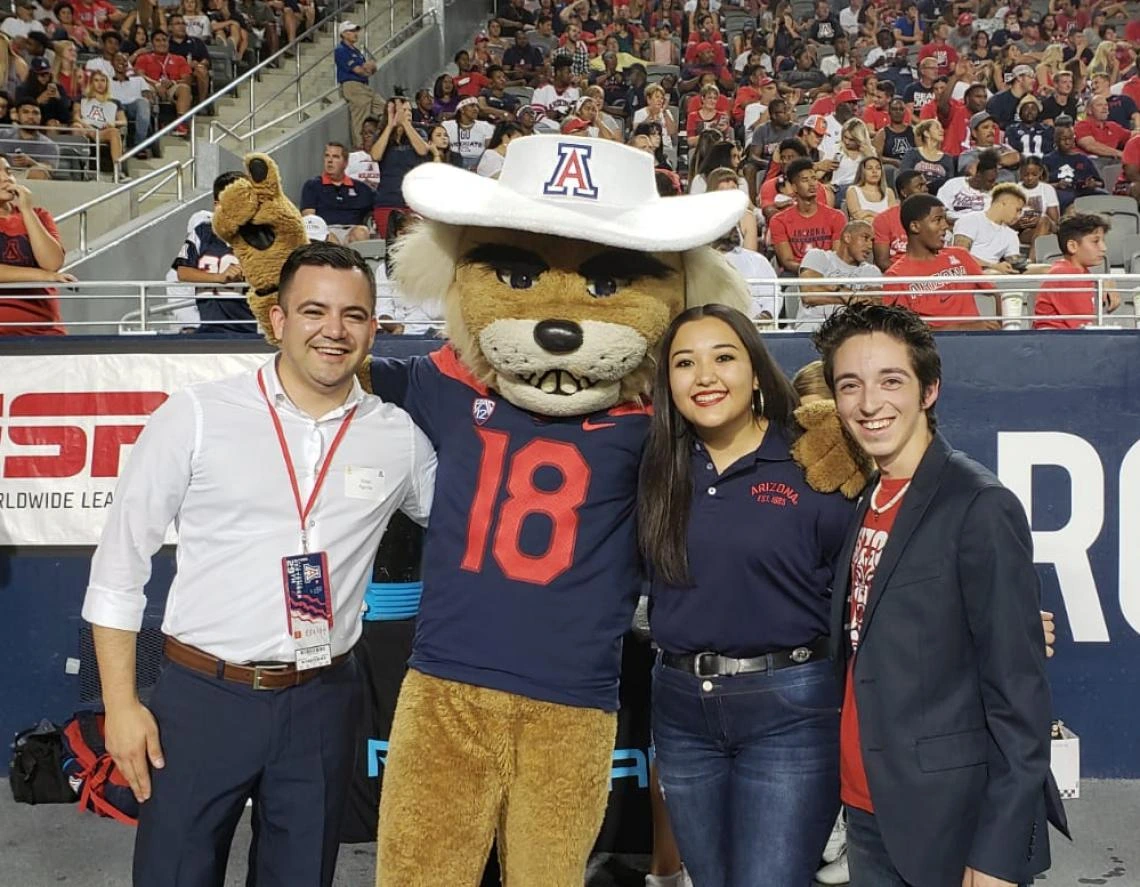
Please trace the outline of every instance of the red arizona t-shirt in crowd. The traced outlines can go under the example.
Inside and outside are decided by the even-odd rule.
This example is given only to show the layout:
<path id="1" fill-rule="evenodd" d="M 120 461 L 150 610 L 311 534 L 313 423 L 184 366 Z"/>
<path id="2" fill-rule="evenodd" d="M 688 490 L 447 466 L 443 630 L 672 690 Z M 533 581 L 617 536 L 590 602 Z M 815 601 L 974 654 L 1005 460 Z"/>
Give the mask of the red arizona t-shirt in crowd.
<path id="1" fill-rule="evenodd" d="M 873 239 L 874 244 L 888 245 L 889 249 L 888 263 L 893 264 L 906 255 L 908 236 L 900 220 L 901 204 L 896 204 L 877 214 L 872 223 Z"/>
<path id="2" fill-rule="evenodd" d="M 1064 319 L 1060 318 L 1035 320 L 1032 326 L 1036 329 L 1079 329 L 1096 319 L 1096 285 L 1091 281 L 1062 280 L 1050 281 L 1043 283 L 1035 301 L 1034 314 L 1039 315 L 1083 315 L 1084 319 Z M 1082 275 L 1090 273 L 1066 259 L 1060 259 L 1049 268 L 1049 275 Z"/>
<path id="3" fill-rule="evenodd" d="M 910 479 L 884 479 L 876 488 L 865 516 L 852 556 L 850 571 L 849 606 L 849 639 L 851 651 L 847 672 L 841 718 L 840 752 L 841 756 L 841 799 L 844 804 L 869 812 L 874 812 L 861 752 L 857 710 L 853 686 L 853 668 L 874 575 Z M 879 514 L 874 508 L 883 508 Z"/>
<path id="4" fill-rule="evenodd" d="M 979 316 L 974 297 L 977 291 L 993 291 L 993 285 L 985 282 L 965 283 L 958 281 L 957 277 L 981 275 L 983 271 L 970 253 L 959 247 L 945 247 L 931 259 L 917 260 L 905 255 L 888 268 L 884 276 L 891 277 L 929 278 L 909 283 L 887 284 L 884 290 L 898 295 L 886 297 L 887 304 L 900 304 L 925 317 L 962 318 L 975 318 Z M 936 328 L 945 326 L 955 321 L 943 320 L 929 323 Z"/>
<path id="5" fill-rule="evenodd" d="M 63 335 L 59 305 L 54 288 L 31 287 L 25 290 L 0 289 L 0 323 L 32 323 L 51 322 L 54 326 L 0 326 L 0 335 Z M 21 213 L 16 209 L 4 216 L 0 216 L 0 263 L 10 266 L 33 268 L 38 267 Z M 49 235 L 59 243 L 60 237 L 56 224 L 47 210 L 37 207 L 33 210 Z"/>
<path id="6" fill-rule="evenodd" d="M 788 243 L 797 262 L 802 260 L 808 249 L 833 250 L 847 223 L 847 218 L 843 212 L 824 205 L 817 205 L 816 212 L 810 216 L 803 216 L 797 206 L 792 206 L 775 214 L 770 220 L 769 227 L 772 246 Z"/>

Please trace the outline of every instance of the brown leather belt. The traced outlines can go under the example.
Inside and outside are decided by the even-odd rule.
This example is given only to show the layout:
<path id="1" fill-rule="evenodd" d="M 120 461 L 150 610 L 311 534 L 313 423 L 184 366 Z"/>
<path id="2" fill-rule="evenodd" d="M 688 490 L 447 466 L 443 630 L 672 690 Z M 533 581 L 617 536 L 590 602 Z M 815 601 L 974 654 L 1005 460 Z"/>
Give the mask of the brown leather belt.
<path id="1" fill-rule="evenodd" d="M 274 690 L 298 686 L 342 662 L 348 657 L 347 653 L 332 657 L 331 665 L 298 671 L 292 663 L 265 665 L 243 665 L 226 662 L 167 635 L 165 639 L 164 654 L 170 661 L 201 674 L 242 684 L 256 690 Z"/>

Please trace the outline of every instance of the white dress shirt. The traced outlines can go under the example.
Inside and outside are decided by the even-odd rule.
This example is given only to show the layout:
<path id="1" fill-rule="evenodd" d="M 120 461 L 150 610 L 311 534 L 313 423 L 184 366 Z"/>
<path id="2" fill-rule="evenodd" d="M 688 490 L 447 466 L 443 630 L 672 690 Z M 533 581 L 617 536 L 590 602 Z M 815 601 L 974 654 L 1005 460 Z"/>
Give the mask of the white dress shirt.
<path id="1" fill-rule="evenodd" d="M 151 575 L 151 562 L 172 519 L 178 528 L 177 571 L 167 596 L 162 632 L 229 662 L 294 661 L 294 645 L 288 632 L 281 558 L 302 552 L 300 521 L 278 439 L 254 372 L 186 387 L 172 395 L 151 417 L 134 448 L 118 484 L 101 541 L 95 553 L 82 616 L 96 625 L 138 632 L 146 604 L 143 588 Z M 420 524 L 426 524 L 434 488 L 436 458 L 429 440 L 404 411 L 364 392 L 356 381 L 345 404 L 316 420 L 299 410 L 282 390 L 273 359 L 262 368 L 268 395 L 275 403 L 295 468 L 302 503 L 307 501 L 324 458 L 349 409 L 359 407 L 337 451 L 308 519 L 308 550 L 327 552 L 332 600 L 331 655 L 346 653 L 359 638 L 364 591 L 371 577 L 377 546 L 392 514 L 399 508 Z"/>

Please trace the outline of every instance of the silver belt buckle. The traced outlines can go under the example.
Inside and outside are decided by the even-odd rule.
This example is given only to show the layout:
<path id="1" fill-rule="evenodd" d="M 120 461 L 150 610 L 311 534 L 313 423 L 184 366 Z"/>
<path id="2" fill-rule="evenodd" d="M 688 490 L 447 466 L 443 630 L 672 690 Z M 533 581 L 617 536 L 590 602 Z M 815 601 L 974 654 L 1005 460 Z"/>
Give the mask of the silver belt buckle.
<path id="1" fill-rule="evenodd" d="M 259 665 L 254 667 L 254 674 L 252 684 L 252 689 L 257 690 L 269 690 L 277 688 L 262 686 L 261 681 L 263 675 L 270 675 L 283 674 L 288 669 L 288 665 L 263 666 Z"/>
<path id="2" fill-rule="evenodd" d="M 811 658 L 812 654 L 811 650 L 806 647 L 797 647 L 791 652 L 790 657 L 793 662 L 797 664 L 802 664 L 806 662 Z"/>
<path id="3" fill-rule="evenodd" d="M 719 676 L 715 663 L 715 659 L 719 658 L 717 653 L 709 652 L 703 652 L 695 655 L 694 662 L 694 674 L 699 677 L 710 677 Z M 702 666 L 706 660 L 706 656 L 714 661 L 711 663 L 712 671 L 706 675 Z"/>

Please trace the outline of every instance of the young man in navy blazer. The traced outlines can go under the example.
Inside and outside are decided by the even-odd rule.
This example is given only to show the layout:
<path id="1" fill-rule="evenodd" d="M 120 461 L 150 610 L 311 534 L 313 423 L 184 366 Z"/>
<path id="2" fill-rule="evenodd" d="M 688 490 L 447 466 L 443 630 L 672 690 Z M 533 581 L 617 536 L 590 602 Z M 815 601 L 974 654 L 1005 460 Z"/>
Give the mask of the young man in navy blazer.
<path id="1" fill-rule="evenodd" d="M 898 306 L 854 304 L 833 314 L 814 337 L 847 432 L 873 457 L 878 473 L 863 495 L 836 572 L 832 612 L 832 656 L 845 684 L 841 734 L 842 797 L 847 810 L 851 887 L 994 887 L 1023 884 L 1048 867 L 1047 794 L 1063 827 L 1063 812 L 1049 773 L 1051 707 L 1030 531 L 1021 503 L 989 470 L 952 448 L 935 429 L 934 406 L 940 390 L 941 364 L 930 329 L 917 314 Z"/>

